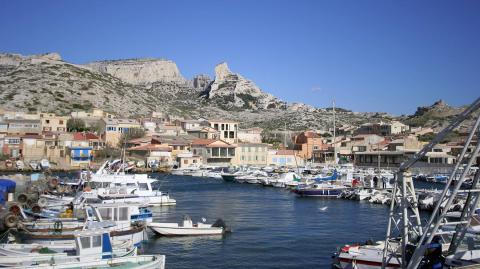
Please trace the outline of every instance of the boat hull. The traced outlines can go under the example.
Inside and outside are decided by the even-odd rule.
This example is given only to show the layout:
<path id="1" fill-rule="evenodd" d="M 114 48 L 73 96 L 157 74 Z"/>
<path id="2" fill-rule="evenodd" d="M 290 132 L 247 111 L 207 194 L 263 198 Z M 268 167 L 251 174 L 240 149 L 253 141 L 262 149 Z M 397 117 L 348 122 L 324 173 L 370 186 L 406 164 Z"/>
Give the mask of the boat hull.
<path id="1" fill-rule="evenodd" d="M 223 234 L 224 229 L 220 227 L 200 228 L 196 228 L 172 227 L 150 226 L 149 227 L 150 229 L 156 233 L 163 236 L 191 236 L 214 235 L 219 235 Z"/>

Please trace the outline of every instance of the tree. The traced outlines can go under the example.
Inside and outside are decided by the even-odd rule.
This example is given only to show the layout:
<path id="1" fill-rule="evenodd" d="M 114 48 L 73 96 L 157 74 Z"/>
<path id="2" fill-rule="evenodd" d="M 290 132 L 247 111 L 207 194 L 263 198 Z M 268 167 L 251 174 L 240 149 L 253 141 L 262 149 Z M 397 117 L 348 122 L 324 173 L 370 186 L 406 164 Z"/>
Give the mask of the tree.
<path id="1" fill-rule="evenodd" d="M 145 132 L 143 129 L 137 128 L 130 128 L 128 129 L 122 133 L 118 146 L 119 148 L 123 148 L 124 145 L 126 141 L 133 139 L 140 138 L 144 136 L 145 136 Z"/>
<path id="2" fill-rule="evenodd" d="M 70 118 L 67 122 L 67 131 L 72 132 L 72 131 L 81 132 L 86 130 L 86 126 L 84 121 L 81 119 L 74 118 Z"/>

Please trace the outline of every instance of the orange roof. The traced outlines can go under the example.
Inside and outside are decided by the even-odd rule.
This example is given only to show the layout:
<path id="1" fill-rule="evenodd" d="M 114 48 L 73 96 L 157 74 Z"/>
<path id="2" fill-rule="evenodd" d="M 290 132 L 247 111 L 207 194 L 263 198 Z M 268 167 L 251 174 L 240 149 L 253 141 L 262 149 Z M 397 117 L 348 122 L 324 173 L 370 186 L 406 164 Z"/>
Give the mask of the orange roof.
<path id="1" fill-rule="evenodd" d="M 146 145 L 133 147 L 128 149 L 130 151 L 156 151 L 171 152 L 171 148 L 170 147 L 166 147 L 162 145 L 156 144 L 148 144 Z"/>
<path id="2" fill-rule="evenodd" d="M 99 139 L 99 137 L 92 133 L 88 133 L 76 132 L 77 133 L 73 133 L 73 139 L 77 141 L 82 140 L 88 140 Z"/>
<path id="3" fill-rule="evenodd" d="M 295 155 L 295 150 L 278 150 L 276 153 L 276 155 Z"/>
<path id="4" fill-rule="evenodd" d="M 205 145 L 205 146 L 212 143 L 216 141 L 217 140 L 209 139 L 196 139 L 192 141 L 192 145 Z"/>

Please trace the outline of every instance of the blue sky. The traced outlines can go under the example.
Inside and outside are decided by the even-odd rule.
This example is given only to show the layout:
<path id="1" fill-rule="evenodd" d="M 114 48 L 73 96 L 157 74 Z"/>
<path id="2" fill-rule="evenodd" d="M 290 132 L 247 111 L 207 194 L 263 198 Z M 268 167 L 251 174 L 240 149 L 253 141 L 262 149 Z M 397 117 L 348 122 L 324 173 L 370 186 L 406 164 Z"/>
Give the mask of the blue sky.
<path id="1" fill-rule="evenodd" d="M 386 111 L 394 114 L 413 113 L 418 105 L 428 105 L 441 98 L 451 105 L 464 105 L 472 102 L 480 94 L 480 1 L 444 1 L 340 0 L 284 1 L 280 0 L 204 1 L 53 1 L 0 1 L 0 51 L 28 54 L 58 51 L 66 61 L 78 63 L 107 59 L 153 57 L 170 59 L 176 62 L 183 75 L 188 78 L 200 73 L 213 74 L 214 65 L 225 60 L 232 70 L 252 80 L 264 90 L 290 102 L 299 101 L 319 107 L 328 106 L 334 98 L 338 106 L 358 111 Z"/>

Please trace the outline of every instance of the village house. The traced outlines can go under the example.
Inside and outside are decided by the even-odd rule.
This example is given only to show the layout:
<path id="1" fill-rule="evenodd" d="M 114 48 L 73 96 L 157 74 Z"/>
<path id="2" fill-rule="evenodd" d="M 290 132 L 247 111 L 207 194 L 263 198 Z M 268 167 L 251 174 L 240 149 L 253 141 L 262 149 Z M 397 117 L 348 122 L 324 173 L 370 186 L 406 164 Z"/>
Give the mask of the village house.
<path id="1" fill-rule="evenodd" d="M 300 156 L 297 154 L 295 150 L 279 150 L 277 151 L 273 150 L 268 151 L 267 165 L 290 167 L 304 166 L 303 165 L 305 164 L 305 160 Z"/>
<path id="2" fill-rule="evenodd" d="M 42 132 L 41 127 L 41 122 L 40 120 L 20 119 L 9 119 L 4 122 L 8 123 L 8 128 L 7 133 L 10 134 L 39 134 Z"/>
<path id="3" fill-rule="evenodd" d="M 177 160 L 176 163 L 177 168 L 181 168 L 183 169 L 185 168 L 198 167 L 203 164 L 202 159 L 202 157 L 198 155 L 193 155 L 193 154 L 189 152 L 190 153 L 183 153 L 178 155 L 176 159 Z"/>
<path id="4" fill-rule="evenodd" d="M 23 151 L 21 137 L 20 135 L 7 135 L 3 137 L 2 150 L 2 155 L 6 155 L 14 158 L 18 158 L 22 157 L 22 149 Z"/>
<path id="5" fill-rule="evenodd" d="M 132 129 L 140 129 L 141 127 L 140 123 L 136 120 L 132 119 L 119 119 L 105 118 L 100 121 L 100 132 L 102 135 L 106 144 L 112 147 L 117 147 L 123 133 L 125 133 Z"/>
<path id="6" fill-rule="evenodd" d="M 404 151 L 367 151 L 365 152 L 356 152 L 354 159 L 354 165 L 358 166 L 371 167 L 391 168 L 400 166 L 400 164 L 409 158 L 412 157 L 415 152 L 411 151 L 408 152 Z"/>
<path id="7" fill-rule="evenodd" d="M 318 151 L 323 148 L 324 143 L 323 142 L 323 137 L 317 133 L 313 131 L 307 131 L 295 136 L 294 141 L 294 150 L 297 151 L 298 156 L 300 156 L 304 159 L 308 160 L 312 159 L 313 155 L 314 155 L 314 151 Z"/>
<path id="8" fill-rule="evenodd" d="M 237 134 L 239 143 L 240 142 L 247 143 L 262 143 L 262 137 L 261 135 L 263 131 L 263 129 L 258 127 L 252 127 L 254 128 L 244 129 L 238 130 Z"/>
<path id="9" fill-rule="evenodd" d="M 193 155 L 198 155 L 202 157 L 202 162 L 205 164 L 222 166 L 226 166 L 230 165 L 232 160 L 235 156 L 235 146 L 227 142 L 219 140 L 205 139 L 196 139 L 192 141 L 191 146 Z"/>
<path id="10" fill-rule="evenodd" d="M 66 132 L 67 130 L 67 122 L 70 117 L 64 116 L 58 116 L 53 113 L 40 113 L 39 116 L 41 121 L 41 125 L 42 131 L 49 131 Z"/>
<path id="11" fill-rule="evenodd" d="M 167 113 L 159 112 L 152 112 L 150 118 L 151 121 L 153 121 L 161 123 L 169 123 L 171 121 L 169 115 L 165 114 Z"/>
<path id="12" fill-rule="evenodd" d="M 148 144 L 132 147 L 128 149 L 130 156 L 135 156 L 140 158 L 144 160 L 150 166 L 157 165 L 160 167 L 169 167 L 173 165 L 173 161 L 171 151 L 172 151 L 170 147 L 162 144 L 156 143 L 152 139 L 152 142 Z"/>
<path id="13" fill-rule="evenodd" d="M 262 166 L 267 166 L 268 150 L 268 145 L 260 143 L 238 143 L 235 152 L 235 158 L 232 159 L 232 164 L 239 166 L 243 165 Z"/>
<path id="14" fill-rule="evenodd" d="M 77 119 L 81 119 L 85 124 L 86 127 L 96 127 L 100 122 L 100 121 L 104 118 L 110 119 L 115 118 L 115 115 L 111 113 L 106 112 L 100 109 L 94 109 L 90 112 L 84 111 L 77 111 L 71 112 L 71 118 Z"/>
<path id="15" fill-rule="evenodd" d="M 424 143 L 420 142 L 417 137 L 411 135 L 403 138 L 397 139 L 394 140 L 390 142 L 388 146 L 388 150 L 393 151 L 403 151 L 408 150 L 419 151 L 424 145 Z"/>
<path id="16" fill-rule="evenodd" d="M 22 150 L 21 155 L 24 161 L 37 161 L 42 159 L 46 156 L 45 141 L 42 136 L 38 135 L 25 135 L 21 137 L 21 146 Z"/>
<path id="17" fill-rule="evenodd" d="M 184 130 L 188 132 L 190 130 L 197 130 L 202 128 L 200 127 L 204 127 L 208 126 L 208 122 L 203 121 L 199 120 L 182 120 L 184 121 L 180 121 L 180 125 Z"/>
<path id="18" fill-rule="evenodd" d="M 196 138 L 207 139 L 212 139 L 216 140 L 219 139 L 220 135 L 220 132 L 215 129 L 208 126 L 206 127 L 200 127 L 188 130 L 187 131 L 188 135 L 189 135 Z"/>
<path id="19" fill-rule="evenodd" d="M 237 140 L 238 122 L 234 121 L 224 120 L 209 120 L 210 127 L 214 128 L 215 130 L 219 131 L 220 135 L 219 139 L 231 144 L 236 143 L 237 143 Z"/>
<path id="20" fill-rule="evenodd" d="M 181 126 L 173 124 L 158 124 L 157 127 L 155 134 L 171 136 L 175 136 L 184 135 L 188 133 L 181 127 Z"/>
<path id="21" fill-rule="evenodd" d="M 384 136 L 395 135 L 405 133 L 409 131 L 409 126 L 402 123 L 398 121 L 393 121 L 389 123 L 379 122 L 381 123 L 367 123 L 360 126 L 356 131 L 357 134 L 375 134 Z"/>

